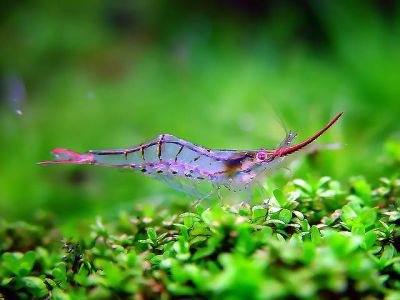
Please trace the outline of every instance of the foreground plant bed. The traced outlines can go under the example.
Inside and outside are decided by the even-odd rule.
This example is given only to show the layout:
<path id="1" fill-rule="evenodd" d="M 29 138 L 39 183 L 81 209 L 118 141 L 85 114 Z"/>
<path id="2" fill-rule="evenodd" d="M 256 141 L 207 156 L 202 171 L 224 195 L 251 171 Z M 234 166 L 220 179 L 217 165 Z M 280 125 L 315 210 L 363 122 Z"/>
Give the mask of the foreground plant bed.
<path id="1" fill-rule="evenodd" d="M 380 299 L 399 299 L 400 279 L 399 197 L 400 181 L 398 177 L 381 179 L 380 185 L 374 189 L 362 178 L 350 179 L 350 188 L 344 189 L 341 184 L 324 176 L 317 182 L 308 182 L 298 179 L 289 183 L 283 191 L 275 190 L 272 197 L 262 205 L 256 206 L 241 205 L 206 208 L 198 207 L 192 212 L 181 212 L 144 207 L 133 214 L 121 213 L 120 218 L 106 225 L 99 219 L 91 226 L 90 234 L 79 240 L 63 241 L 56 229 L 46 224 L 32 225 L 21 222 L 10 224 L 3 221 L 0 230 L 0 298 L 12 299 L 17 298 L 90 299 L 161 298 L 165 299 L 176 297 L 250 299 L 273 299 L 294 297 L 311 299 L 338 297 Z"/>

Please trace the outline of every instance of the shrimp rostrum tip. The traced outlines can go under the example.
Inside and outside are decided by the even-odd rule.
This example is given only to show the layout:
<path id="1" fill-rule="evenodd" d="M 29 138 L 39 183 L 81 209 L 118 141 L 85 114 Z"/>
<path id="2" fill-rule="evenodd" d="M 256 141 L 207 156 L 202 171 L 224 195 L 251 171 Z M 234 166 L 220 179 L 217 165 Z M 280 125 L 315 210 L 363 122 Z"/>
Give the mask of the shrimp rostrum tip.
<path id="1" fill-rule="evenodd" d="M 297 137 L 291 130 L 277 149 L 239 150 L 221 150 L 209 149 L 192 143 L 169 134 L 162 134 L 147 142 L 135 147 L 123 149 L 101 150 L 90 150 L 82 154 L 64 148 L 56 148 L 51 152 L 55 157 L 55 161 L 46 161 L 38 163 L 43 165 L 58 164 L 84 164 L 97 165 L 116 168 L 128 168 L 166 183 L 174 188 L 196 196 L 204 195 L 195 188 L 199 182 L 207 182 L 218 188 L 223 186 L 231 190 L 237 191 L 248 188 L 260 178 L 275 168 L 289 155 L 294 153 L 310 144 L 325 132 L 342 116 L 343 111 L 334 117 L 329 123 L 318 132 L 301 143 L 291 146 L 292 141 Z"/>

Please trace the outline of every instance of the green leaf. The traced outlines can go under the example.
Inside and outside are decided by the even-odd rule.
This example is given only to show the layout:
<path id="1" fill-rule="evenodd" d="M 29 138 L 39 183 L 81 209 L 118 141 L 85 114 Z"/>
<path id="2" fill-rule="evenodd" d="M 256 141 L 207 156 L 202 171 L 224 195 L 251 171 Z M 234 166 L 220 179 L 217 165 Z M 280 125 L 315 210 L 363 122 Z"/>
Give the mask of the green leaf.
<path id="1" fill-rule="evenodd" d="M 191 216 L 187 216 L 183 217 L 183 220 L 184 224 L 187 228 L 191 228 L 193 226 L 194 222 L 194 218 Z"/>
<path id="2" fill-rule="evenodd" d="M 203 223 L 199 222 L 195 222 L 192 229 L 190 231 L 190 235 L 193 236 L 202 235 L 206 236 L 211 234 L 211 233 L 207 225 Z"/>
<path id="3" fill-rule="evenodd" d="M 325 176 L 323 177 L 321 177 L 318 181 L 316 185 L 316 189 L 319 189 L 324 186 L 331 181 L 331 177 Z"/>
<path id="4" fill-rule="evenodd" d="M 19 276 L 20 272 L 19 267 L 19 263 L 22 256 L 22 254 L 17 252 L 11 253 L 12 252 L 7 252 L 2 255 L 3 264 L 5 268 L 6 268 L 12 273 L 17 276 Z"/>
<path id="5" fill-rule="evenodd" d="M 48 286 L 49 286 L 50 289 L 56 288 L 58 286 L 55 281 L 49 278 L 45 278 L 44 281 L 44 283 Z"/>
<path id="6" fill-rule="evenodd" d="M 304 220 L 304 214 L 299 211 L 294 210 L 293 213 L 300 221 Z"/>
<path id="7" fill-rule="evenodd" d="M 357 247 L 358 245 L 358 240 L 356 239 L 352 239 L 351 236 L 345 235 L 344 233 L 338 232 L 328 231 L 330 232 L 324 232 L 324 236 L 328 242 L 328 243 L 330 247 L 339 259 L 342 259 L 353 252 Z"/>
<path id="8" fill-rule="evenodd" d="M 150 260 L 150 261 L 152 265 L 156 265 L 161 264 L 159 263 L 163 260 L 163 256 L 161 255 L 157 255 L 153 256 Z"/>
<path id="9" fill-rule="evenodd" d="M 276 188 L 273 192 L 273 194 L 275 198 L 281 207 L 284 207 L 287 203 L 287 199 L 286 197 L 281 190 L 277 189 Z"/>
<path id="10" fill-rule="evenodd" d="M 364 224 L 366 228 L 368 228 L 374 225 L 376 221 L 377 217 L 377 208 L 367 208 L 367 207 L 363 209 L 359 216 L 359 221 L 363 224 Z"/>
<path id="11" fill-rule="evenodd" d="M 382 267 L 385 267 L 387 262 L 392 258 L 395 252 L 395 250 L 393 246 L 392 245 L 388 245 L 384 247 L 384 250 L 382 254 L 380 260 L 381 265 L 382 263 Z"/>
<path id="12" fill-rule="evenodd" d="M 352 226 L 352 230 L 351 230 L 354 235 L 356 235 L 363 236 L 364 238 L 365 232 L 365 226 L 362 224 L 356 224 Z"/>
<path id="13" fill-rule="evenodd" d="M 183 261 L 188 260 L 190 257 L 189 247 L 189 243 L 186 241 L 182 239 L 179 239 L 178 241 L 173 244 L 173 248 L 176 252 L 176 258 Z"/>
<path id="14" fill-rule="evenodd" d="M 0 286 L 5 286 L 9 285 L 9 283 L 15 278 L 13 277 L 4 277 L 6 278 L 1 278 L 0 281 Z"/>
<path id="15" fill-rule="evenodd" d="M 303 219 L 305 220 L 302 220 L 300 224 L 301 224 L 301 230 L 304 232 L 308 231 L 310 227 L 309 223 L 308 223 L 307 219 Z"/>
<path id="16" fill-rule="evenodd" d="M 47 287 L 41 278 L 30 276 L 25 277 L 21 278 L 21 281 L 25 286 L 34 296 L 39 297 L 43 297 L 47 295 L 48 293 Z"/>
<path id="17" fill-rule="evenodd" d="M 157 244 L 157 235 L 153 228 L 149 228 L 147 231 L 148 238 L 155 244 Z"/>
<path id="18" fill-rule="evenodd" d="M 266 215 L 267 214 L 267 210 L 263 207 L 259 206 L 254 206 L 252 212 L 252 218 L 255 222 L 256 221 L 260 219 L 263 219 Z"/>
<path id="19" fill-rule="evenodd" d="M 290 210 L 286 209 L 282 209 L 279 213 L 278 215 L 278 219 L 285 223 L 286 224 L 288 224 L 290 221 L 292 217 L 292 212 Z"/>
<path id="20" fill-rule="evenodd" d="M 242 226 L 238 228 L 238 236 L 236 244 L 235 251 L 237 253 L 241 253 L 246 255 L 254 251 L 254 249 L 256 245 L 253 234 L 248 227 Z"/>
<path id="21" fill-rule="evenodd" d="M 131 249 L 127 254 L 127 262 L 126 262 L 128 267 L 134 267 L 136 265 L 137 259 L 137 255 L 134 249 Z"/>
<path id="22" fill-rule="evenodd" d="M 71 298 L 68 294 L 59 288 L 54 288 L 52 291 L 52 297 L 50 297 L 54 300 L 70 300 Z"/>
<path id="23" fill-rule="evenodd" d="M 337 194 L 332 190 L 325 190 L 321 191 L 318 191 L 318 196 L 324 198 L 335 198 L 333 197 Z"/>
<path id="24" fill-rule="evenodd" d="M 308 184 L 305 180 L 301 179 L 295 179 L 292 181 L 295 186 L 304 192 L 309 195 L 312 194 L 312 189 L 311 185 Z"/>
<path id="25" fill-rule="evenodd" d="M 117 288 L 119 287 L 122 282 L 125 278 L 127 274 L 121 269 L 119 265 L 117 265 L 110 261 L 103 259 L 96 259 L 96 264 L 99 268 L 103 270 L 104 278 L 106 285 L 110 287 Z M 82 275 L 83 275 L 87 272 L 83 272 Z M 81 268 L 80 272 L 83 269 Z"/>
<path id="26" fill-rule="evenodd" d="M 372 248 L 372 247 L 375 243 L 378 236 L 379 235 L 375 232 L 371 230 L 366 233 L 363 240 L 363 243 L 361 244 L 362 248 L 368 250 Z"/>
<path id="27" fill-rule="evenodd" d="M 200 218 L 199 215 L 194 213 L 186 212 L 187 213 L 183 213 L 178 216 L 182 218 L 187 217 L 191 217 L 197 220 L 201 219 Z"/>
<path id="28" fill-rule="evenodd" d="M 60 263 L 52 270 L 52 274 L 55 280 L 64 288 L 66 288 L 67 282 L 66 264 L 64 263 Z"/>
<path id="29" fill-rule="evenodd" d="M 200 243 L 207 240 L 208 238 L 204 236 L 196 236 L 190 240 L 190 245 L 193 245 L 197 243 Z"/>
<path id="30" fill-rule="evenodd" d="M 181 233 L 180 237 L 181 239 L 187 242 L 188 240 L 189 242 L 189 232 L 186 226 L 181 226 L 179 227 L 180 229 L 180 235 Z"/>
<path id="31" fill-rule="evenodd" d="M 356 177 L 352 179 L 351 183 L 354 189 L 356 194 L 362 199 L 365 205 L 369 205 L 371 202 L 372 189 L 365 179 L 366 178 L 360 177 Z"/>
<path id="32" fill-rule="evenodd" d="M 396 272 L 399 274 L 400 274 L 400 262 L 397 262 L 393 264 L 393 268 L 395 271 Z M 398 258 L 400 257 L 395 257 Z"/>
<path id="33" fill-rule="evenodd" d="M 311 236 L 311 240 L 314 245 L 319 245 L 321 241 L 321 236 L 318 228 L 314 225 L 311 228 L 310 232 Z"/>
<path id="34" fill-rule="evenodd" d="M 12 252 L 14 253 L 8 252 L 4 253 L 2 256 L 4 267 L 8 269 L 9 271 L 17 276 L 26 276 L 30 274 L 34 265 L 36 260 L 36 256 L 35 252 L 31 251 L 29 251 L 24 254 L 17 252 Z"/>
<path id="35" fill-rule="evenodd" d="M 215 250 L 215 248 L 211 246 L 206 246 L 208 247 L 201 248 L 197 250 L 194 254 L 192 258 L 194 261 L 208 256 L 212 254 Z"/>
<path id="36" fill-rule="evenodd" d="M 255 239 L 261 243 L 265 243 L 269 241 L 270 241 L 271 237 L 272 237 L 273 231 L 271 227 L 265 227 L 260 230 L 255 232 L 254 235 Z"/>
<path id="37" fill-rule="evenodd" d="M 171 267 L 171 272 L 174 280 L 180 283 L 182 283 L 188 280 L 188 275 L 186 271 L 184 269 L 182 264 L 178 261 L 174 261 L 174 262 Z"/>
<path id="38" fill-rule="evenodd" d="M 277 219 L 270 219 L 272 220 L 268 220 L 263 223 L 266 224 L 274 224 L 279 226 L 280 225 L 286 225 L 286 223 L 281 220 Z"/>
<path id="39" fill-rule="evenodd" d="M 75 274 L 74 278 L 77 283 L 84 286 L 89 285 L 89 283 L 88 276 L 89 272 L 85 266 L 83 265 L 82 264 L 77 274 Z"/>

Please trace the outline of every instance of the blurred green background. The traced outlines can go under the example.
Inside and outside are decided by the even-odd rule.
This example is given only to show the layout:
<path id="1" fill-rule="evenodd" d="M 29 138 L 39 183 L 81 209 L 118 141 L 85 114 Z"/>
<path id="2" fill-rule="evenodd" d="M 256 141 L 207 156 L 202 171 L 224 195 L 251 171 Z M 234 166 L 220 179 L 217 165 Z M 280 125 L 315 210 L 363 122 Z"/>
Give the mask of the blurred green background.
<path id="1" fill-rule="evenodd" d="M 69 148 L 81 152 L 91 149 L 121 148 L 137 145 L 161 133 L 170 133 L 210 148 L 272 148 L 278 146 L 285 134 L 285 127 L 299 133 L 298 142 L 316 132 L 341 110 L 345 112 L 343 118 L 317 142 L 322 143 L 342 143 L 341 149 L 301 158 L 290 176 L 311 178 L 328 175 L 340 180 L 360 174 L 373 181 L 388 172 L 386 165 L 391 146 L 399 137 L 400 89 L 400 4 L 395 1 L 280 1 L 242 0 L 204 1 L 110 1 L 13 1 L 6 4 L 0 12 L 0 65 L 1 77 L 0 132 L 0 217 L 31 220 L 42 211 L 51 211 L 60 223 L 74 223 L 84 217 L 116 214 L 122 209 L 132 209 L 136 202 L 180 201 L 189 203 L 193 200 L 153 180 L 130 172 L 88 166 L 37 166 L 36 162 L 50 159 L 50 150 L 55 147 Z M 286 176 L 278 176 L 274 179 L 278 186 L 284 183 Z"/>

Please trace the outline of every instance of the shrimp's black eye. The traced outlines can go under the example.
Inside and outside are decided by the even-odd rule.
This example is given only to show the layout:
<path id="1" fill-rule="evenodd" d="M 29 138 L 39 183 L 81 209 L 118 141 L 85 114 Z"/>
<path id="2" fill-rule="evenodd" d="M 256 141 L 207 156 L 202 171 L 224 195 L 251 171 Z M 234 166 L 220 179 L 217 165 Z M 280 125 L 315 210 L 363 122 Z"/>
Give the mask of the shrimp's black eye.
<path id="1" fill-rule="evenodd" d="M 261 161 L 263 161 L 267 159 L 267 153 L 265 151 L 261 151 L 257 153 L 257 159 Z"/>

